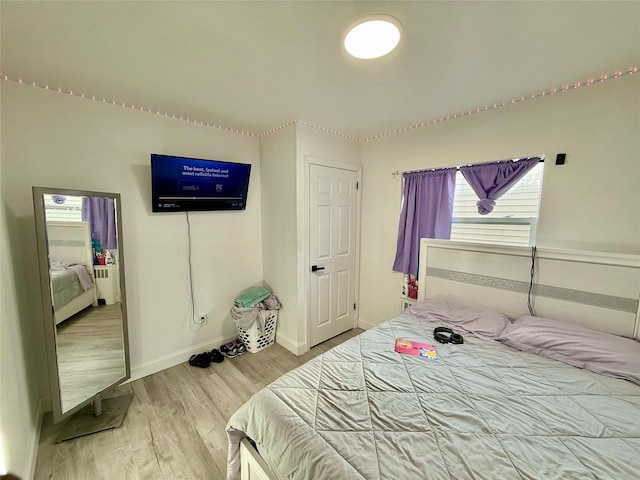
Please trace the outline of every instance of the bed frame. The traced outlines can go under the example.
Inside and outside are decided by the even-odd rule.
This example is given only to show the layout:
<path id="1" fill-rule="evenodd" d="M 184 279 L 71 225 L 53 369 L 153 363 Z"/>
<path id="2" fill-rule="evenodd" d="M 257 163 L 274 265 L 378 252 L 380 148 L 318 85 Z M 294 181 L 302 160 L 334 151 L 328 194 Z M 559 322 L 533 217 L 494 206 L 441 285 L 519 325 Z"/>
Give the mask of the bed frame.
<path id="1" fill-rule="evenodd" d="M 47 240 L 50 260 L 63 259 L 72 260 L 86 265 L 95 287 L 88 290 L 61 307 L 54 312 L 55 325 L 57 325 L 90 305 L 97 305 L 97 294 L 93 266 L 93 254 L 89 222 L 47 222 Z"/>
<path id="2" fill-rule="evenodd" d="M 245 438 L 241 441 L 240 448 L 240 462 L 241 480 L 278 480 L 278 479 L 247 438 Z"/>
<path id="3" fill-rule="evenodd" d="M 607 253 L 538 248 L 535 257 L 531 302 L 537 316 L 566 321 L 613 334 L 640 338 L 640 256 Z M 529 314 L 528 306 L 532 256 L 532 249 L 528 247 L 513 247 L 427 239 L 422 239 L 419 266 L 419 301 L 441 295 L 499 310 L 515 318 Z M 241 444 L 241 480 L 271 480 L 277 478 L 260 457 L 249 441 L 245 439 Z"/>

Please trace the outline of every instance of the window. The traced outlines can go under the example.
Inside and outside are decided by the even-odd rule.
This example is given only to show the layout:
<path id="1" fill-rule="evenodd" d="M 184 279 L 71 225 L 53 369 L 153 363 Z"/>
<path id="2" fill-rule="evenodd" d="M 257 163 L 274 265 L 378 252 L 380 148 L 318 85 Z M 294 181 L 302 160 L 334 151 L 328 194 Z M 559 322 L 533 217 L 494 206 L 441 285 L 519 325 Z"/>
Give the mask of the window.
<path id="1" fill-rule="evenodd" d="M 44 203 L 47 221 L 62 221 L 67 222 L 82 221 L 82 197 L 78 196 L 67 196 L 44 194 Z"/>
<path id="2" fill-rule="evenodd" d="M 451 236 L 451 240 L 494 244 L 526 246 L 534 244 L 538 216 L 544 163 L 540 162 L 506 193 L 496 201 L 496 205 L 493 211 L 487 215 L 480 215 L 476 208 L 477 197 L 460 172 L 456 176 L 456 182 Z"/>

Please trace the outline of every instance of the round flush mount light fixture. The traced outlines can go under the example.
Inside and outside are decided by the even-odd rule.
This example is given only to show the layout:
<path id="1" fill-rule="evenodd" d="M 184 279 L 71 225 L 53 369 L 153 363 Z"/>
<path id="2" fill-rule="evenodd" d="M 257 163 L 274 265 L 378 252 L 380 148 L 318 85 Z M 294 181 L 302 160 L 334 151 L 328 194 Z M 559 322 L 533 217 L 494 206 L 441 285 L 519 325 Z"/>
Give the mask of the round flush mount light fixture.
<path id="1" fill-rule="evenodd" d="M 344 44 L 345 48 L 349 54 L 357 58 L 364 59 L 372 59 L 381 57 L 389 53 L 396 48 L 400 40 L 401 34 L 401 24 L 397 19 L 389 15 L 383 14 L 376 14 L 362 18 L 353 24 L 347 33 L 344 39 Z"/>

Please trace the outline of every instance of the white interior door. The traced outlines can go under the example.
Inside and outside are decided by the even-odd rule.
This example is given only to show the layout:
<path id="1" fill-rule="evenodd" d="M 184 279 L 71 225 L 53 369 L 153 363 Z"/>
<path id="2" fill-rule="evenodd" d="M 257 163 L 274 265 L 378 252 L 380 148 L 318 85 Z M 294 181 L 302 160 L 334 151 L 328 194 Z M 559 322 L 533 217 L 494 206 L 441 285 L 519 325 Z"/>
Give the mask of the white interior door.
<path id="1" fill-rule="evenodd" d="M 310 164 L 309 175 L 309 254 L 310 264 L 309 297 L 310 347 L 322 342 L 354 327 L 355 311 L 356 224 L 357 192 L 357 171 L 314 164 Z"/>

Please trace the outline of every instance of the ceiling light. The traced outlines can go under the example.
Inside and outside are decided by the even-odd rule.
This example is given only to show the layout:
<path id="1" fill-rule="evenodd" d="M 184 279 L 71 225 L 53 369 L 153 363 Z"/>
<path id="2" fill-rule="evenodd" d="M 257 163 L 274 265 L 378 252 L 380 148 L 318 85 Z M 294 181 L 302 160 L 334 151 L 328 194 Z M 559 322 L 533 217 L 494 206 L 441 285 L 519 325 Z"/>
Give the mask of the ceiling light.
<path id="1" fill-rule="evenodd" d="M 388 15 L 382 14 L 368 16 L 358 20 L 354 26 L 349 30 L 344 39 L 344 46 L 348 53 L 357 58 L 366 59 L 371 59 L 381 57 L 392 51 L 399 44 L 401 33 L 401 25 L 397 19 Z"/>

